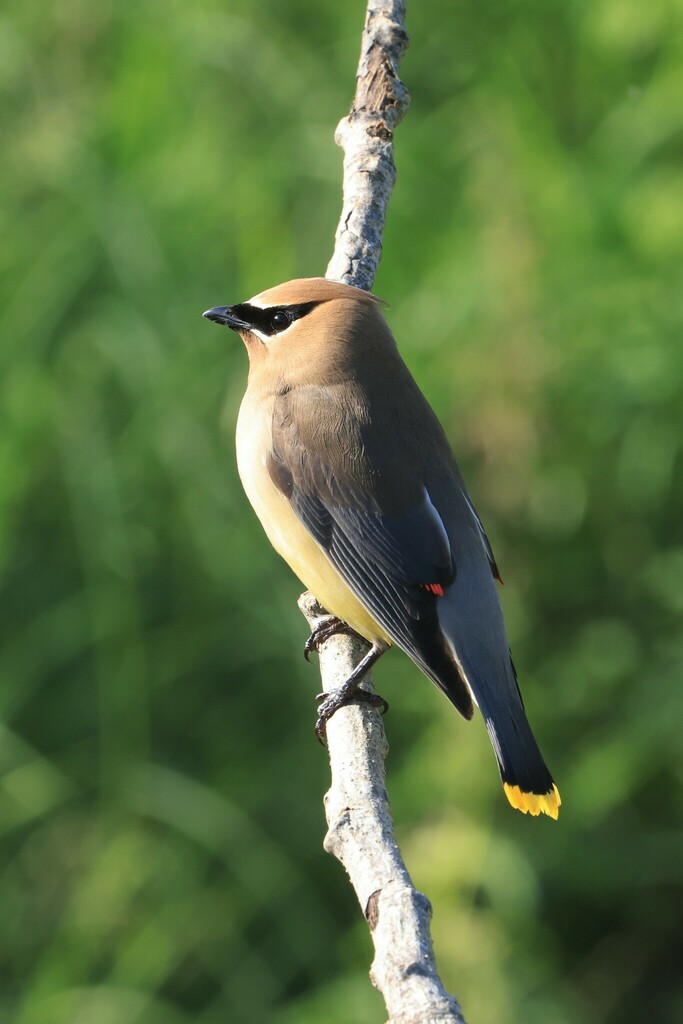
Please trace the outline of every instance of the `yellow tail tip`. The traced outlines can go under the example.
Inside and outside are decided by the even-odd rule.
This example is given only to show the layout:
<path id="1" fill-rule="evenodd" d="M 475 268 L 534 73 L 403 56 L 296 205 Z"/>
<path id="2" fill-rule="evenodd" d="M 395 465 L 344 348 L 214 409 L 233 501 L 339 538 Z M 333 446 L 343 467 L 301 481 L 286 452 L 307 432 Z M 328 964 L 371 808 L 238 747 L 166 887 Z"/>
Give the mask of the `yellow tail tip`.
<path id="1" fill-rule="evenodd" d="M 542 813 L 547 815 L 556 820 L 558 819 L 561 802 L 561 798 L 557 787 L 553 784 L 552 788 L 547 794 L 537 794 L 522 791 L 518 786 L 503 783 L 504 792 L 510 804 L 519 811 L 536 816 Z"/>

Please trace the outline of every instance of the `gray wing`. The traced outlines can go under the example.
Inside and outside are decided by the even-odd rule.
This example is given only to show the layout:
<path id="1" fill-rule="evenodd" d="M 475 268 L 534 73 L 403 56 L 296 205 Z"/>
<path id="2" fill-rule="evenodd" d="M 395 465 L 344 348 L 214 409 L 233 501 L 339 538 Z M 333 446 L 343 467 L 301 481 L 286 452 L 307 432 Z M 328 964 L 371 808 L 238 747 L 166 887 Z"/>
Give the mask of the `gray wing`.
<path id="1" fill-rule="evenodd" d="M 381 424 L 370 421 L 364 396 L 349 388 L 298 388 L 276 399 L 268 467 L 272 480 L 291 503 L 294 512 L 365 607 L 388 634 L 448 696 L 466 718 L 474 713 L 469 690 L 443 641 L 437 611 L 438 603 L 455 578 L 457 569 L 447 531 L 423 481 L 425 460 L 417 445 L 405 439 L 405 423 L 397 423 L 391 415 L 383 415 Z"/>

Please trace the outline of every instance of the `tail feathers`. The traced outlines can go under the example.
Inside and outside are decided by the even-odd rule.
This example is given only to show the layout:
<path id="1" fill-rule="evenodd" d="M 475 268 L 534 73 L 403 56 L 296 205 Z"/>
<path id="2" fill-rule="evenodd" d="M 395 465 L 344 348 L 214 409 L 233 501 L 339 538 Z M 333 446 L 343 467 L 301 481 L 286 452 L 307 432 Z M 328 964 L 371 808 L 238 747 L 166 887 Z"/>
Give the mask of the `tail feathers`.
<path id="1" fill-rule="evenodd" d="M 516 702 L 511 706 L 501 708 L 494 717 L 487 713 L 487 709 L 482 707 L 487 729 L 496 755 L 506 797 L 512 806 L 522 812 L 536 816 L 543 813 L 557 820 L 561 801 L 560 794 L 544 761 L 532 733 L 521 704 Z"/>
<path id="2" fill-rule="evenodd" d="M 559 793 L 537 745 L 526 717 L 509 650 L 502 613 L 489 563 L 482 558 L 480 539 L 469 549 L 462 536 L 454 559 L 458 569 L 455 580 L 437 604 L 439 624 L 446 649 L 482 713 L 497 760 L 506 796 L 512 806 L 524 813 L 535 815 L 543 813 L 557 819 L 560 805 Z M 450 688 L 441 684 L 450 698 Z"/>
<path id="3" fill-rule="evenodd" d="M 558 788 L 554 783 L 551 790 L 545 794 L 526 793 L 517 786 L 503 783 L 504 792 L 511 806 L 523 813 L 528 813 L 534 816 L 544 813 L 555 820 L 559 818 L 559 808 L 561 804 L 561 799 Z"/>

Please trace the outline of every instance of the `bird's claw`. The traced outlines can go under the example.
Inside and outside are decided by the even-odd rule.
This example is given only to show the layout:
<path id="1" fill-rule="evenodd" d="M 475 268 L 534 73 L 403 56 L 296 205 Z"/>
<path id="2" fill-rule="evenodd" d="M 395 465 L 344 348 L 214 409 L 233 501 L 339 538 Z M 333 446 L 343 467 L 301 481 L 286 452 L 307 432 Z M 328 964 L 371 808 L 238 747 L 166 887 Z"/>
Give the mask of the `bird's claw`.
<path id="1" fill-rule="evenodd" d="M 315 699 L 319 703 L 318 716 L 315 726 L 315 734 L 322 746 L 326 746 L 326 730 L 329 719 L 342 707 L 355 702 L 364 703 L 374 708 L 378 708 L 383 716 L 389 709 L 389 704 L 384 698 L 377 694 L 358 688 L 351 696 L 340 696 L 337 691 L 317 694 Z"/>
<path id="2" fill-rule="evenodd" d="M 312 651 L 318 652 L 323 643 L 332 636 L 340 632 L 349 631 L 347 624 L 340 619 L 334 616 L 330 616 L 321 620 L 309 636 L 304 645 L 304 657 L 306 661 L 310 663 L 310 655 Z"/>

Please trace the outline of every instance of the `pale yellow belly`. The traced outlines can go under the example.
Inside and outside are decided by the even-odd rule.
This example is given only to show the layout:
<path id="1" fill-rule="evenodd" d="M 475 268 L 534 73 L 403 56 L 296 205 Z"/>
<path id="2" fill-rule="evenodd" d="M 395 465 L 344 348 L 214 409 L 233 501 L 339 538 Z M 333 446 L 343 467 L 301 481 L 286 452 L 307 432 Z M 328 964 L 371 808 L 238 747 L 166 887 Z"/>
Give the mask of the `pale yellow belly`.
<path id="1" fill-rule="evenodd" d="M 371 642 L 381 640 L 390 644 L 390 640 L 335 570 L 322 549 L 313 539 L 295 515 L 287 498 L 275 487 L 266 468 L 265 457 L 270 448 L 270 429 L 271 417 L 267 408 L 255 409 L 248 392 L 241 407 L 237 425 L 237 458 L 239 474 L 246 494 L 275 550 L 282 556 L 305 586 L 330 613 L 338 617 Z"/>

